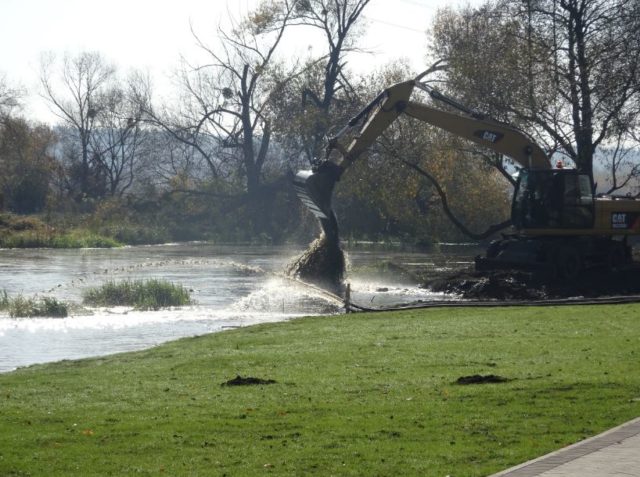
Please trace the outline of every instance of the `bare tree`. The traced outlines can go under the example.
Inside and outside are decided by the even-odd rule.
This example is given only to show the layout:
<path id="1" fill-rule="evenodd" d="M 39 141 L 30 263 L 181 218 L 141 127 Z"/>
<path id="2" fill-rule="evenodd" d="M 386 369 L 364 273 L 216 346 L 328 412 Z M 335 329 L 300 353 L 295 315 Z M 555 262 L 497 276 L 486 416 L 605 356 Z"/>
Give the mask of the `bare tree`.
<path id="1" fill-rule="evenodd" d="M 115 78 L 115 67 L 108 63 L 98 52 L 85 52 L 75 56 L 64 55 L 60 64 L 52 54 L 42 57 L 40 79 L 44 91 L 43 96 L 50 103 L 52 112 L 61 119 L 62 123 L 76 133 L 80 148 L 78 169 L 79 191 L 79 198 L 95 195 L 92 182 L 95 178 L 96 166 L 91 149 L 91 145 L 96 119 L 103 107 L 104 93 Z"/>
<path id="2" fill-rule="evenodd" d="M 343 90 L 354 97 L 353 87 L 349 83 L 345 70 L 347 53 L 354 50 L 359 33 L 360 19 L 365 8 L 371 0 L 302 0 L 295 3 L 295 11 L 296 15 L 294 23 L 313 27 L 321 31 L 326 41 L 327 52 L 324 63 L 324 74 L 318 91 L 312 84 L 303 90 L 302 101 L 304 107 L 310 104 L 317 108 L 313 113 L 315 117 L 311 138 L 307 147 L 307 154 L 311 162 L 315 161 L 318 157 L 324 144 L 324 140 L 330 125 L 330 110 L 339 92 Z"/>
<path id="3" fill-rule="evenodd" d="M 183 91 L 179 110 L 145 108 L 147 119 L 159 126 L 178 140 L 196 149 L 205 162 L 211 178 L 229 183 L 242 181 L 240 190 L 252 212 L 253 222 L 256 229 L 264 228 L 266 220 L 264 209 L 272 190 L 264 182 L 264 169 L 268 156 L 272 133 L 269 111 L 272 95 L 277 86 L 271 74 L 272 69 L 281 66 L 276 64 L 274 56 L 290 20 L 293 6 L 277 2 L 267 1 L 262 3 L 241 22 L 230 21 L 228 28 L 219 27 L 217 31 L 218 43 L 212 47 L 194 31 L 194 38 L 207 59 L 204 63 L 196 65 L 185 64 L 180 75 Z M 225 189 L 218 196 L 230 196 Z"/>
<path id="4" fill-rule="evenodd" d="M 449 60 L 451 70 L 448 76 L 451 88 L 462 92 L 484 108 L 522 126 L 547 145 L 550 152 L 559 152 L 573 161 L 580 170 L 592 173 L 596 149 L 616 142 L 623 129 L 633 123 L 634 107 L 639 93 L 640 53 L 638 2 L 618 0 L 505 0 L 494 4 L 488 3 L 477 9 L 442 12 L 434 27 L 434 41 L 437 53 Z"/>
<path id="5" fill-rule="evenodd" d="M 20 105 L 20 99 L 23 93 L 18 88 L 12 87 L 4 74 L 0 74 L 0 125 L 4 123 Z"/>
<path id="6" fill-rule="evenodd" d="M 145 130 L 142 118 L 141 96 L 151 97 L 150 84 L 144 76 L 134 71 L 128 79 L 126 87 L 119 83 L 112 85 L 101 93 L 101 107 L 96 116 L 90 143 L 92 157 L 104 178 L 108 194 L 112 196 L 121 196 L 130 189 L 134 182 L 142 172 L 144 165 L 144 160 L 148 153 L 145 149 L 149 138 L 149 131 Z"/>

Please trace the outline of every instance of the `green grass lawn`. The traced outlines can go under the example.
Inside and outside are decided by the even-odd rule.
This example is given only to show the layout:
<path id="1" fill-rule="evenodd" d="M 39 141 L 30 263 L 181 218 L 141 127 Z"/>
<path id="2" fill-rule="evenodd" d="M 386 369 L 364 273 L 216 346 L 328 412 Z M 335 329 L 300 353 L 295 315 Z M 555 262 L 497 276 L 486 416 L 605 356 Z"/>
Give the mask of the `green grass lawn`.
<path id="1" fill-rule="evenodd" d="M 574 442 L 640 415 L 640 305 L 536 308 L 442 309 L 299 319 L 288 323 L 263 325 L 174 342 L 143 352 L 33 367 L 0 376 L 0 476 L 137 475 L 206 476 L 304 475 L 415 476 L 484 476 Z M 459 376 L 496 374 L 511 380 L 503 384 L 455 385 Z M 237 375 L 276 380 L 276 384 L 253 386 L 220 386 Z"/>

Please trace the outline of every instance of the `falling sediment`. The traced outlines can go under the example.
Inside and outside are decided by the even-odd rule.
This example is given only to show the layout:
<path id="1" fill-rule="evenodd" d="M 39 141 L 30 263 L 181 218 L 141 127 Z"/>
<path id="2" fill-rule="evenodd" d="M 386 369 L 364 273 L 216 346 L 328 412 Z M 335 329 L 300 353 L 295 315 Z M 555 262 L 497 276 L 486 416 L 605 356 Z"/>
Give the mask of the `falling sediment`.
<path id="1" fill-rule="evenodd" d="M 286 273 L 290 276 L 318 286 L 337 294 L 342 294 L 344 286 L 344 280 L 346 269 L 346 258 L 344 253 L 340 246 L 339 240 L 329 240 L 324 232 L 320 237 L 313 241 L 302 255 L 294 260 L 287 266 Z"/>

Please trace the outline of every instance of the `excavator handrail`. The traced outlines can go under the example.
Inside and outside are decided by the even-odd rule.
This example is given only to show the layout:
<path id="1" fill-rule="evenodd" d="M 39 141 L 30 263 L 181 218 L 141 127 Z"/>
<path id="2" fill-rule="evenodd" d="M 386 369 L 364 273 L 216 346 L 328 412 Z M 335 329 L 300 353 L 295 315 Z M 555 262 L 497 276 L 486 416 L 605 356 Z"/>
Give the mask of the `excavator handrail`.
<path id="1" fill-rule="evenodd" d="M 368 116 L 372 109 L 388 97 L 388 90 L 385 89 L 381 92 L 369 103 L 363 108 L 353 117 L 337 132 L 328 138 L 327 143 L 327 147 L 325 153 L 325 157 L 328 158 L 332 150 L 339 144 L 338 140 L 349 130 L 358 124 L 362 118 Z"/>
<path id="2" fill-rule="evenodd" d="M 454 99 L 450 97 L 445 95 L 436 89 L 424 82 L 416 82 L 415 85 L 418 88 L 426 92 L 429 96 L 435 100 L 442 102 L 451 106 L 477 119 L 485 119 L 486 115 L 476 110 L 472 110 L 463 104 Z"/>

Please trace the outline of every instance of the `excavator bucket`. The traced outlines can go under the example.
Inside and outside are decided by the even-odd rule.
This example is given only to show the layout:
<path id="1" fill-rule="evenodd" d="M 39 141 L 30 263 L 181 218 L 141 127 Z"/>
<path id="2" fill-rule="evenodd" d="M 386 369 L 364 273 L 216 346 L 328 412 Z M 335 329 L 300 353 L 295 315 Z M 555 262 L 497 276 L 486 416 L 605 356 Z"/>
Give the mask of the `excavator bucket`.
<path id="1" fill-rule="evenodd" d="M 331 208 L 331 198 L 335 180 L 332 180 L 330 176 L 310 170 L 302 170 L 295 175 L 293 183 L 295 191 L 302 202 L 315 215 L 320 219 L 329 219 Z"/>
<path id="2" fill-rule="evenodd" d="M 334 163 L 327 161 L 313 170 L 306 170 L 298 172 L 294 178 L 293 184 L 296 191 L 301 200 L 318 218 L 323 231 L 322 235 L 309 245 L 309 249 L 289 266 L 288 273 L 293 276 L 306 282 L 312 283 L 338 294 L 342 293 L 343 281 L 345 270 L 345 256 L 340 247 L 339 232 L 337 221 L 331 206 L 331 200 L 334 187 L 340 176 L 342 169 Z"/>
<path id="3" fill-rule="evenodd" d="M 301 200 L 320 220 L 323 229 L 326 236 L 332 238 L 337 236 L 337 222 L 331 205 L 331 201 L 334 187 L 343 170 L 337 165 L 329 161 L 325 161 L 313 170 L 304 170 L 297 173 L 294 178 L 293 184 L 297 194 Z"/>

